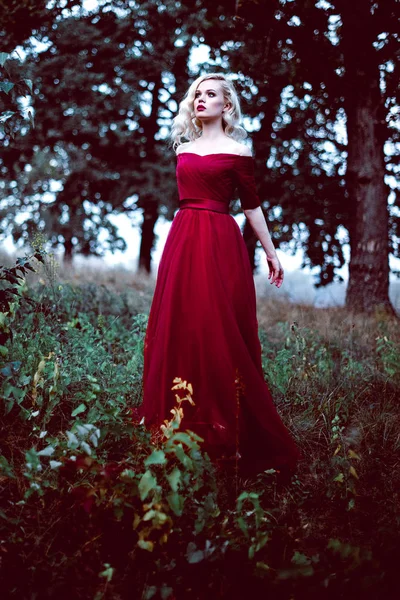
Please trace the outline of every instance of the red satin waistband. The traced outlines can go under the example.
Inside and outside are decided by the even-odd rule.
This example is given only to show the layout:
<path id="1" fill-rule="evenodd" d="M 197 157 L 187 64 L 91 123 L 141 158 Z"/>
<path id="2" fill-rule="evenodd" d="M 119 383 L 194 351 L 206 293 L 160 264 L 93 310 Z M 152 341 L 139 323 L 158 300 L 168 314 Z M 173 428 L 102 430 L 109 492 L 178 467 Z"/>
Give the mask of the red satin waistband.
<path id="1" fill-rule="evenodd" d="M 215 211 L 220 213 L 229 214 L 229 206 L 225 203 L 218 201 L 210 199 L 186 199 L 179 202 L 179 209 L 190 208 L 203 209 Z"/>

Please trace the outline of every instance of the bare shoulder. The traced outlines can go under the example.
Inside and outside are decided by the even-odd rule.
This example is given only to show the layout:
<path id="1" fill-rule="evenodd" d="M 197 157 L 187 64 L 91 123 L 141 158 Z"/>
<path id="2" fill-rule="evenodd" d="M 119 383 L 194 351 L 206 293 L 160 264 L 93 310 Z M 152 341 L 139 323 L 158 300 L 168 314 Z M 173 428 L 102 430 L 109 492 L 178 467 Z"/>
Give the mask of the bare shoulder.
<path id="1" fill-rule="evenodd" d="M 193 142 L 184 142 L 177 147 L 176 151 L 176 155 L 181 154 L 179 153 L 184 152 L 190 150 L 192 143 Z"/>
<path id="2" fill-rule="evenodd" d="M 252 156 L 252 151 L 250 147 L 248 145 L 239 143 L 236 146 L 236 151 L 239 155 L 244 156 Z"/>

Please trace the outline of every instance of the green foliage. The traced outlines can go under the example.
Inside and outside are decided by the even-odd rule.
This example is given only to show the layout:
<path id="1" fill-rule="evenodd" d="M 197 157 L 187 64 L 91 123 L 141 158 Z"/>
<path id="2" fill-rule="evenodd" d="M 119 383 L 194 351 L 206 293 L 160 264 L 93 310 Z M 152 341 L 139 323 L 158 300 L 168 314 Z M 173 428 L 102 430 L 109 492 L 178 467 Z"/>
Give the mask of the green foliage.
<path id="1" fill-rule="evenodd" d="M 124 8 L 110 4 L 106 11 L 101 2 L 92 8 L 89 16 L 82 2 L 70 0 L 62 10 L 48 7 L 49 19 L 43 24 L 39 37 L 48 49 L 38 53 L 32 45 L 26 44 L 27 57 L 31 59 L 35 116 L 34 140 L 29 134 L 18 141 L 18 153 L 7 150 L 2 165 L 5 184 L 1 195 L 8 207 L 0 224 L 3 232 L 12 233 L 15 242 L 28 241 L 34 232 L 47 232 L 49 246 L 64 249 L 66 258 L 70 260 L 74 253 L 103 256 L 106 251 L 124 251 L 127 245 L 110 216 L 117 213 L 129 215 L 141 208 L 150 214 L 155 223 L 158 215 L 158 204 L 162 201 L 171 220 L 176 206 L 176 187 L 173 177 L 174 166 L 170 156 L 165 156 L 165 143 L 158 138 L 159 120 L 164 100 L 161 90 L 166 88 L 162 73 L 171 72 L 176 61 L 182 66 L 182 51 L 189 58 L 190 48 L 173 43 L 191 27 L 190 21 L 202 21 L 196 10 L 186 23 L 187 9 L 169 0 L 167 10 L 155 10 L 151 1 L 139 4 L 123 2 Z M 141 108 L 147 94 L 154 96 L 154 109 L 149 116 Z M 151 51 L 143 41 L 143 30 L 152 35 Z M 180 99 L 180 90 L 176 94 L 168 84 L 169 101 Z M 166 41 L 171 35 L 167 63 L 164 51 Z M 142 227 L 146 236 L 149 223 L 146 216 Z M 178 33 L 175 20 L 180 16 L 181 25 Z M 15 217 L 24 212 L 24 223 Z M 151 242 L 147 251 L 149 255 L 154 236 L 151 230 Z M 61 13 L 54 24 L 54 12 Z M 150 74 L 147 69 L 150 62 L 153 66 Z"/>
<path id="2" fill-rule="evenodd" d="M 258 493 L 252 492 L 248 492 L 244 491 L 238 496 L 236 505 L 237 519 L 237 524 L 249 542 L 248 553 L 248 558 L 253 560 L 255 553 L 263 548 L 270 538 L 272 528 L 270 519 L 268 515 L 261 506 Z M 253 508 L 250 510 L 244 510 L 245 503 L 250 504 Z"/>
<path id="3" fill-rule="evenodd" d="M 216 468 L 202 449 L 202 439 L 185 428 L 185 406 L 193 401 L 191 384 L 178 378 L 171 382 L 177 401 L 171 419 L 158 430 L 147 430 L 134 415 L 142 396 L 143 344 L 148 314 L 132 312 L 123 296 L 95 286 L 76 287 L 49 281 L 30 289 L 27 302 L 26 282 L 18 280 L 24 290 L 12 313 L 13 336 L 7 339 L 8 356 L 1 369 L 2 412 L 0 419 L 3 434 L 0 461 L 0 488 L 5 499 L 0 512 L 5 587 L 22 597 L 40 591 L 44 575 L 49 596 L 68 597 L 185 597 L 188 589 L 196 589 L 196 598 L 233 597 L 243 589 L 256 598 L 260 593 L 301 595 L 321 599 L 326 592 L 337 597 L 360 585 L 378 592 L 383 580 L 390 579 L 390 557 L 397 542 L 394 524 L 400 524 L 397 502 L 390 502 L 399 479 L 394 462 L 385 465 L 383 447 L 390 457 L 396 456 L 396 406 L 389 395 L 399 392 L 397 374 L 391 370 L 398 347 L 396 338 L 376 342 L 376 356 L 365 355 L 353 343 L 338 351 L 339 343 L 305 327 L 281 323 L 275 327 L 281 339 L 271 344 L 262 332 L 263 364 L 278 404 L 308 455 L 296 475 L 284 483 L 273 468 L 251 480 L 241 480 L 234 472 Z M 381 402 L 387 402 L 384 416 L 370 407 L 376 384 L 386 383 Z M 55 267 L 44 254 L 42 266 L 49 278 L 57 276 Z M 351 431 L 356 420 L 368 434 L 360 443 Z M 374 518 L 377 525 L 373 532 L 364 522 Z M 3 281 L 13 287 L 13 269 Z M 388 414 L 393 423 L 393 434 L 388 427 Z"/>
<path id="4" fill-rule="evenodd" d="M 34 128 L 34 122 L 32 110 L 23 108 L 19 100 L 21 96 L 26 97 L 32 95 L 32 81 L 28 78 L 21 76 L 24 69 L 19 58 L 5 52 L 0 52 L 0 139 L 4 141 L 8 141 L 15 138 L 16 133 L 26 126 L 28 122 Z"/>
<path id="5" fill-rule="evenodd" d="M 3 368 L 2 373 L 4 375 L 11 374 L 19 368 L 18 361 L 3 366 L 1 359 L 5 359 L 8 355 L 7 342 L 11 339 L 13 334 L 11 325 L 14 320 L 20 302 L 23 298 L 26 302 L 31 302 L 30 297 L 25 297 L 26 287 L 24 278 L 28 271 L 33 271 L 34 269 L 31 264 L 32 258 L 43 263 L 44 257 L 43 253 L 39 250 L 32 255 L 17 259 L 16 266 L 9 268 L 0 265 L 0 364 Z"/>
<path id="6" fill-rule="evenodd" d="M 400 354 L 400 344 L 394 342 L 385 335 L 376 339 L 376 351 L 382 365 L 384 372 L 388 379 L 395 379 L 396 381 L 400 381 L 400 364 L 399 360 Z"/>
<path id="7" fill-rule="evenodd" d="M 309 329 L 299 329 L 297 322 L 290 325 L 286 323 L 280 323 L 280 327 L 285 339 L 284 347 L 268 355 L 264 356 L 263 369 L 271 385 L 275 388 L 285 397 L 285 401 L 299 403 L 305 405 L 309 404 L 308 395 L 311 382 L 320 389 L 324 389 L 327 383 L 332 377 L 335 363 L 329 350 L 318 335 Z M 269 345 L 264 333 L 264 346 Z"/>

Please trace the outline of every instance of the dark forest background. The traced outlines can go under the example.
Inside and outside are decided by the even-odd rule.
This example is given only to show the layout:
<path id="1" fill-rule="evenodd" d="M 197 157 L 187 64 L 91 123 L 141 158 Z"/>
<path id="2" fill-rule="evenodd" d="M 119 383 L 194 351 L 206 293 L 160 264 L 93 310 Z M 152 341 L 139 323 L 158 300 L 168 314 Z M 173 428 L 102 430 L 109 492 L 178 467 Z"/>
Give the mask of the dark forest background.
<path id="1" fill-rule="evenodd" d="M 178 205 L 174 156 L 165 143 L 168 127 L 190 82 L 200 74 L 215 71 L 233 74 L 253 143 L 258 189 L 276 246 L 304 250 L 305 265 L 318 267 L 320 286 L 338 280 L 337 270 L 344 264 L 343 243 L 350 243 L 351 256 L 346 305 L 354 310 L 392 309 L 388 295 L 390 253 L 399 257 L 399 196 L 398 192 L 399 146 L 399 4 L 394 0 L 339 0 L 181 1 L 156 1 L 103 0 L 89 4 L 77 0 L 2 2 L 0 27 L 1 79 L 0 235 L 11 234 L 16 243 L 28 242 L 36 232 L 43 232 L 52 247 L 63 247 L 66 262 L 75 254 L 100 255 L 106 250 L 124 249 L 125 242 L 108 218 L 110 214 L 143 212 L 139 267 L 149 273 L 155 239 L 154 228 L 160 214 L 171 220 Z M 203 43 L 210 47 L 209 60 L 190 71 L 191 52 Z M 248 222 L 242 229 L 254 269 L 257 241 Z M 19 60 L 16 47 L 23 47 L 24 61 Z M 99 233 L 106 230 L 107 241 L 99 242 Z M 233 214 L 240 209 L 237 201 L 232 208 Z"/>

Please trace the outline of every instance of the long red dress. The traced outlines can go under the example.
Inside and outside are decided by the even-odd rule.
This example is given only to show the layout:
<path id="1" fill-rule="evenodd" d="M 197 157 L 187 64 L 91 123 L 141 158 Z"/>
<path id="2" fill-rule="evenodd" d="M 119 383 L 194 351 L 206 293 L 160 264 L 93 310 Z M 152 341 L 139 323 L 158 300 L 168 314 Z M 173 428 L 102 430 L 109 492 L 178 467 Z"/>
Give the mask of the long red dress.
<path id="1" fill-rule="evenodd" d="M 212 458 L 236 457 L 244 471 L 256 473 L 269 468 L 293 470 L 300 455 L 299 449 L 280 419 L 263 375 L 256 309 L 256 294 L 248 253 L 239 227 L 229 212 L 229 204 L 237 187 L 243 210 L 258 207 L 260 203 L 254 179 L 254 161 L 253 157 L 227 153 L 200 155 L 185 151 L 177 155 L 176 171 L 180 205 L 171 225 L 159 265 L 154 295 L 149 316 L 144 349 L 143 402 L 138 412 L 147 426 L 158 425 L 171 418 L 170 409 L 176 405 L 173 379 L 178 377 L 192 384 L 194 407 L 185 402 L 182 429 L 191 429 L 204 439 L 202 446 Z"/>

